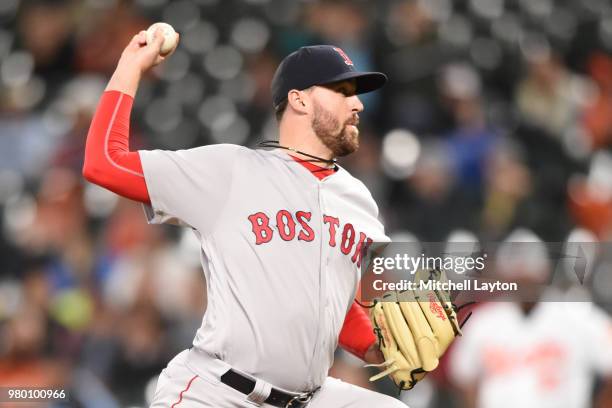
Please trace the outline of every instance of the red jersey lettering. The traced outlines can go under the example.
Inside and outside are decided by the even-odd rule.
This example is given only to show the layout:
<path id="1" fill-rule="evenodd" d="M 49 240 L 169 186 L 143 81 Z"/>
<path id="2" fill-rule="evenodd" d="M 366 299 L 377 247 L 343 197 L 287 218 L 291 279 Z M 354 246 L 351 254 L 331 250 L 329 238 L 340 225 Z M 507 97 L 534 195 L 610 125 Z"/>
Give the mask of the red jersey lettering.
<path id="1" fill-rule="evenodd" d="M 291 241 L 295 236 L 295 227 L 296 225 L 290 212 L 286 210 L 280 210 L 277 214 L 276 218 L 278 231 L 281 238 L 285 241 Z"/>
<path id="2" fill-rule="evenodd" d="M 353 263 L 356 263 L 358 267 L 360 267 L 363 256 L 369 246 L 373 241 L 369 238 L 362 232 L 360 232 L 360 237 L 355 249 L 354 253 L 351 259 Z"/>
<path id="3" fill-rule="evenodd" d="M 298 240 L 306 241 L 309 242 L 314 240 L 315 236 L 314 232 L 308 223 L 311 219 L 311 213 L 303 211 L 296 211 L 296 217 L 302 228 L 302 230 L 298 235 Z"/>
<path id="4" fill-rule="evenodd" d="M 353 225 L 348 222 L 344 227 L 342 235 L 341 250 L 343 254 L 347 255 L 350 253 L 353 246 L 355 242 L 355 231 Z"/>
<path id="5" fill-rule="evenodd" d="M 332 248 L 336 246 L 335 234 L 336 236 L 336 229 L 339 225 L 339 219 L 335 217 L 324 215 L 323 219 L 325 224 L 329 224 L 329 236 L 330 234 L 329 244 Z"/>
<path id="6" fill-rule="evenodd" d="M 259 245 L 265 243 L 270 242 L 273 236 L 273 230 L 269 226 L 269 218 L 266 214 L 262 212 L 257 213 L 253 214 L 248 217 L 252 225 L 252 229 L 256 239 L 256 244 Z"/>

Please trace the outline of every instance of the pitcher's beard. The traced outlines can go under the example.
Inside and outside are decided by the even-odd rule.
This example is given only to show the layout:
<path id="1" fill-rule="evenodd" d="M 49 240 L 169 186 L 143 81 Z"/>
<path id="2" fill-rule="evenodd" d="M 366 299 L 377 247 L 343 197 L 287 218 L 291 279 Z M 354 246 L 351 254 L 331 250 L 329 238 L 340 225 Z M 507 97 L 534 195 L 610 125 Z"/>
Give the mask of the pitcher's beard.
<path id="1" fill-rule="evenodd" d="M 314 107 L 314 117 L 312 121 L 312 129 L 325 146 L 331 150 L 334 157 L 343 157 L 356 151 L 359 147 L 359 132 L 356 126 L 351 126 L 349 121 L 342 124 L 334 116 L 334 115 L 315 102 Z"/>

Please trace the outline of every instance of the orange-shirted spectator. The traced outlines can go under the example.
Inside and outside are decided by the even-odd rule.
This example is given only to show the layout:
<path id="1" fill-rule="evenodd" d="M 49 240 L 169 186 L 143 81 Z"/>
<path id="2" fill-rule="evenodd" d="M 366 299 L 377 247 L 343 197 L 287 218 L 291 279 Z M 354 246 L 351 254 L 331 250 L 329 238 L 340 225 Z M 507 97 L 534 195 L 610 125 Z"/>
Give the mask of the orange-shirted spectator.
<path id="1" fill-rule="evenodd" d="M 588 105 L 585 110 L 583 116 L 583 124 L 591 138 L 593 149 L 606 146 L 612 142 L 612 57 L 601 53 L 595 53 L 590 58 L 588 64 L 588 70 L 592 78 L 596 83 L 599 88 L 595 99 L 592 104 Z"/>

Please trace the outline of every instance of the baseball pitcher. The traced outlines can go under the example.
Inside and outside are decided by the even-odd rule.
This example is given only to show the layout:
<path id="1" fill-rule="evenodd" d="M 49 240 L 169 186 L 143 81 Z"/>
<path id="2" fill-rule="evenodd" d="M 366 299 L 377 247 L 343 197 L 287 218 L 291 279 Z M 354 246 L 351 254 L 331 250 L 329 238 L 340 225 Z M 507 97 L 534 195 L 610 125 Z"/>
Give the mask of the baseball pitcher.
<path id="1" fill-rule="evenodd" d="M 225 144 L 175 151 L 129 151 L 129 123 L 133 100 L 142 74 L 168 57 L 160 56 L 161 31 L 148 44 L 143 30 L 127 45 L 100 101 L 88 135 L 83 172 L 85 178 L 120 195 L 144 203 L 149 223 L 176 223 L 191 228 L 199 239 L 208 292 L 208 306 L 192 346 L 175 357 L 159 377 L 152 407 L 339 407 L 368 407 L 387 408 L 405 406 L 397 400 L 326 376 L 338 344 L 370 363 L 383 362 L 368 316 L 353 301 L 358 285 L 362 249 L 374 242 L 388 241 L 378 217 L 378 209 L 366 187 L 335 162 L 335 158 L 353 153 L 359 146 L 359 114 L 364 108 L 357 95 L 380 88 L 387 80 L 383 73 L 357 71 L 349 57 L 338 47 L 328 46 L 303 47 L 286 57 L 278 67 L 272 83 L 273 105 L 279 121 L 280 137 L 273 150 L 256 150 Z"/>

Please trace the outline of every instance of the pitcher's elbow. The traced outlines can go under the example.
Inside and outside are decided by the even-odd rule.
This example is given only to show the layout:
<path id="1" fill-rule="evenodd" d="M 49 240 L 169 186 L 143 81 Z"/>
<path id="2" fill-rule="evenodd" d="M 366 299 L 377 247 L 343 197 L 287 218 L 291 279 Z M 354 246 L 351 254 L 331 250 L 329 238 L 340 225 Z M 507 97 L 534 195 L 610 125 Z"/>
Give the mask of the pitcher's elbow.
<path id="1" fill-rule="evenodd" d="M 82 174 L 85 179 L 90 182 L 96 184 L 100 184 L 101 178 L 101 172 L 94 166 L 90 164 L 85 163 L 82 169 Z"/>

